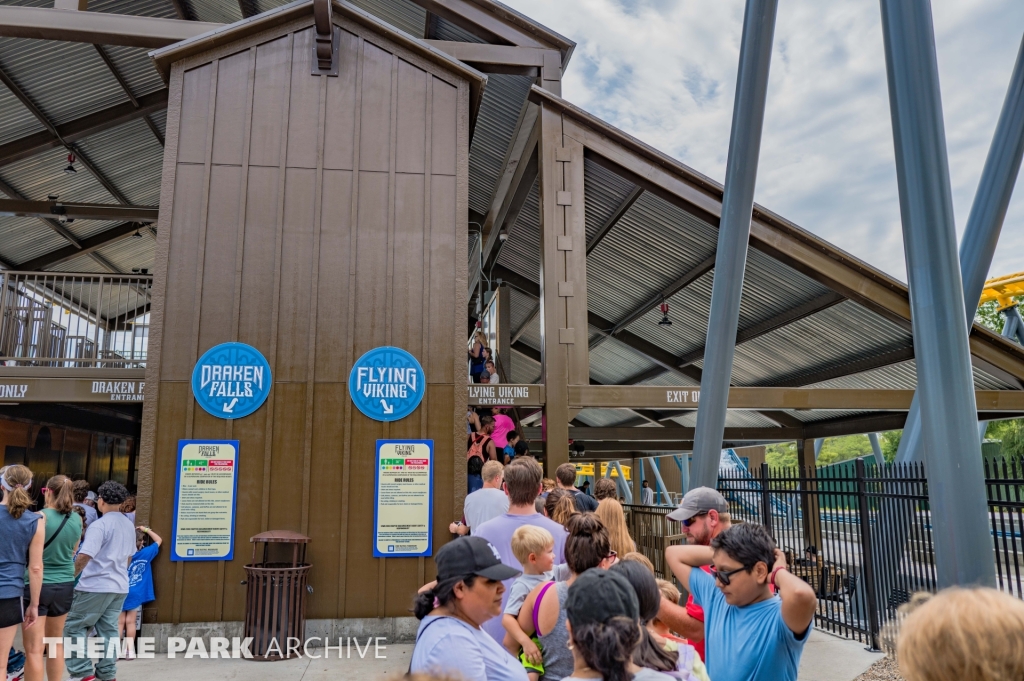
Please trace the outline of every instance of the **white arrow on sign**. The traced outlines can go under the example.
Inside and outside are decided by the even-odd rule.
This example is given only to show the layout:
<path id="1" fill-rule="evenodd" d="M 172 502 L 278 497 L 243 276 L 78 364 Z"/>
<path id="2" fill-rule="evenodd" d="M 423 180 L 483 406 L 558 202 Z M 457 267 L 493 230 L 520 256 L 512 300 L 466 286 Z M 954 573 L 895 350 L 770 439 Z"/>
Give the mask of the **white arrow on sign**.
<path id="1" fill-rule="evenodd" d="M 383 408 L 384 414 L 389 414 L 387 415 L 393 414 L 394 408 L 388 405 L 384 399 L 381 399 L 381 403 Z"/>
<path id="2" fill-rule="evenodd" d="M 238 403 L 238 398 L 233 398 L 231 402 L 223 404 L 223 412 L 228 413 L 233 413 L 233 407 Z"/>

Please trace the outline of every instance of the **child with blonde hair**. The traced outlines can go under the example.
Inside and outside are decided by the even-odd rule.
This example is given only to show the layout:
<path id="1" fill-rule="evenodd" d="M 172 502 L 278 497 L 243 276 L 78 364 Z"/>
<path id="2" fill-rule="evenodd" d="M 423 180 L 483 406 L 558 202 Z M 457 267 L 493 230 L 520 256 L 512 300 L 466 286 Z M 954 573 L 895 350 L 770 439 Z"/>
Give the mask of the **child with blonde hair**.
<path id="1" fill-rule="evenodd" d="M 535 681 L 544 672 L 543 659 L 538 639 L 527 635 L 520 626 L 517 618 L 526 598 L 535 586 L 551 579 L 551 573 L 554 568 L 554 538 L 546 529 L 531 525 L 524 525 L 516 530 L 511 537 L 512 552 L 523 567 L 522 573 L 511 585 L 507 602 L 502 617 L 502 624 L 506 631 L 504 646 L 514 656 L 518 656 L 526 669 L 531 681 Z"/>

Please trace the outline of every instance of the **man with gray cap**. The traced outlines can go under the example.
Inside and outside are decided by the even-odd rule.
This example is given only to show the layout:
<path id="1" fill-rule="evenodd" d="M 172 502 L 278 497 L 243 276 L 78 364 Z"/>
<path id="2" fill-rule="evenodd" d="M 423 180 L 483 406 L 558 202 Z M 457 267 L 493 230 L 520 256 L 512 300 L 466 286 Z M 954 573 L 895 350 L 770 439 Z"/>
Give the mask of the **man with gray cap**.
<path id="1" fill-rule="evenodd" d="M 708 546 L 713 539 L 731 526 L 728 502 L 718 491 L 707 487 L 699 487 L 691 490 L 684 496 L 676 510 L 667 515 L 668 519 L 679 522 L 682 534 L 688 535 L 688 543 Z M 700 657 L 705 663 L 704 623 L 705 619 L 703 608 L 695 603 L 691 593 L 685 607 L 663 600 L 658 619 L 665 623 L 669 628 L 690 641 Z M 710 568 L 704 567 L 705 571 L 710 573 Z"/>

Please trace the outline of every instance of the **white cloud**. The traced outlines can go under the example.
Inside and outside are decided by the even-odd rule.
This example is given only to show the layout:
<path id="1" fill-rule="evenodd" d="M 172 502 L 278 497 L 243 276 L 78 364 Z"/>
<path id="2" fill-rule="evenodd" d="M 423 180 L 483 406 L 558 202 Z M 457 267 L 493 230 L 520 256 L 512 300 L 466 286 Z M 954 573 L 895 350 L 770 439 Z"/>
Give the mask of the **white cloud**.
<path id="1" fill-rule="evenodd" d="M 905 271 L 878 1 L 872 0 L 783 0 L 779 6 L 756 200 L 864 260 L 903 280 Z M 578 42 L 563 84 L 564 97 L 719 181 L 724 177 L 744 3 L 736 0 L 504 0 L 518 10 Z M 1024 29 L 1024 4 L 1016 0 L 932 0 L 958 234 L 963 230 Z M 1018 183 L 990 275 L 1024 270 L 1024 183 Z"/>

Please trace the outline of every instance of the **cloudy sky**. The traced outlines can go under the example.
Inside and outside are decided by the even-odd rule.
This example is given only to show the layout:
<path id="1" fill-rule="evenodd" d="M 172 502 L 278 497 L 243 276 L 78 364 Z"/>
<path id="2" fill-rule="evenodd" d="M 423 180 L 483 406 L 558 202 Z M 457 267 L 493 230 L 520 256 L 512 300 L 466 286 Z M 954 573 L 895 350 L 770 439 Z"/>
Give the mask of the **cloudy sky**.
<path id="1" fill-rule="evenodd" d="M 906 280 L 878 0 L 780 0 L 756 196 L 756 201 L 900 279 Z M 744 6 L 743 0 L 502 0 L 578 43 L 562 86 L 564 97 L 721 182 L 724 177 Z M 1024 30 L 1024 3 L 1019 0 L 932 0 L 957 231 L 962 233 Z M 1018 183 L 989 276 L 1024 270 L 1024 181 Z"/>

